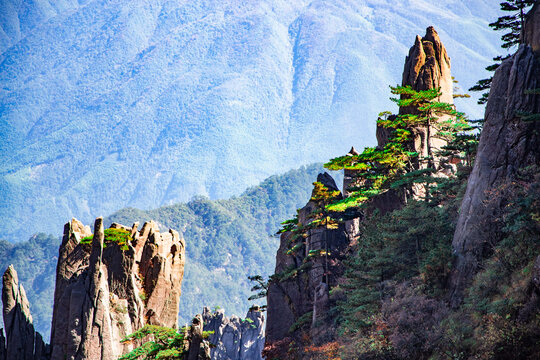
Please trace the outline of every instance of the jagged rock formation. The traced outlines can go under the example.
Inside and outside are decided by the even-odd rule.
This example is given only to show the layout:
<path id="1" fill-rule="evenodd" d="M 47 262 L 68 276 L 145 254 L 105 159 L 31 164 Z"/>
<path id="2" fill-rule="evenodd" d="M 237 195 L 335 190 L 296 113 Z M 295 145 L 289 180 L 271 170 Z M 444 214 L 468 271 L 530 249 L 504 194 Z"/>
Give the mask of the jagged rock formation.
<path id="1" fill-rule="evenodd" d="M 192 323 L 189 329 L 184 343 L 186 352 L 187 352 L 185 359 L 188 360 L 210 360 L 210 345 L 207 339 L 204 339 L 203 332 L 203 327 L 204 325 L 202 316 L 198 313 L 192 321 Z"/>
<path id="2" fill-rule="evenodd" d="M 473 170 L 469 178 L 466 193 L 462 204 L 453 242 L 455 258 L 451 280 L 451 305 L 458 306 L 463 298 L 463 292 L 476 272 L 486 250 L 487 241 L 496 242 L 497 226 L 490 221 L 505 204 L 504 198 L 499 197 L 496 201 L 488 201 L 491 193 L 504 189 L 504 184 L 512 182 L 518 170 L 530 166 L 540 166 L 540 121 L 525 122 L 520 118 L 519 114 L 540 113 L 540 94 L 526 93 L 526 89 L 540 89 L 540 5 L 536 4 L 529 13 L 522 35 L 522 43 L 515 55 L 503 62 L 494 75 L 485 115 L 485 121 Z"/>
<path id="3" fill-rule="evenodd" d="M 332 323 L 328 318 L 328 310 L 330 306 L 329 289 L 337 284 L 337 279 L 342 275 L 343 269 L 341 262 L 349 246 L 353 241 L 356 235 L 357 227 L 352 223 L 345 224 L 341 223 L 334 229 L 319 227 L 306 230 L 304 235 L 305 240 L 304 251 L 292 254 L 288 254 L 290 239 L 294 235 L 290 232 L 283 233 L 280 240 L 280 247 L 277 253 L 275 274 L 291 273 L 296 271 L 296 275 L 270 281 L 267 298 L 268 307 L 267 312 L 268 320 L 266 328 L 266 343 L 271 344 L 282 340 L 288 337 L 300 337 L 300 331 L 307 330 L 314 342 L 324 342 L 333 336 Z M 311 222 L 310 216 L 317 206 L 312 198 L 298 213 L 299 226 L 304 226 Z M 323 184 L 332 191 L 337 191 L 337 186 L 330 175 L 325 173 L 318 176 L 317 181 Z M 328 256 L 310 256 L 322 250 Z"/>
<path id="4" fill-rule="evenodd" d="M 437 101 L 453 104 L 453 83 L 450 60 L 449 56 L 436 31 L 433 27 L 427 27 L 425 37 L 416 36 L 415 44 L 409 49 L 409 54 L 406 58 L 403 73 L 402 86 L 409 86 L 416 91 L 424 91 L 440 87 L 441 95 Z M 436 152 L 446 145 L 446 140 L 437 135 L 438 130 L 434 124 L 428 128 L 427 126 L 416 126 L 412 131 L 412 141 L 409 145 L 410 151 L 418 153 L 420 158 L 426 158 L 430 153 L 434 155 L 432 160 L 425 162 L 415 161 L 418 169 L 430 167 L 437 169 L 437 176 L 446 176 L 455 169 L 449 162 L 453 159 L 448 159 L 437 156 Z M 385 213 L 399 208 L 406 202 L 406 198 L 410 196 L 415 197 L 423 196 L 425 191 L 424 186 L 420 185 L 413 185 L 409 195 L 395 191 L 389 191 L 377 197 L 373 202 L 374 207 Z M 382 149 L 388 143 L 391 130 L 378 125 L 376 132 L 378 148 Z M 345 170 L 344 183 L 344 197 L 349 195 L 349 189 L 354 183 L 355 170 Z M 413 107 L 400 107 L 399 114 L 415 114 L 419 111 Z M 358 154 L 353 147 L 348 155 Z M 441 116 L 440 121 L 444 121 L 447 116 Z M 396 115 L 390 117 L 395 119 Z"/>
<path id="5" fill-rule="evenodd" d="M 214 360 L 263 360 L 261 353 L 264 347 L 264 316 L 258 307 L 254 307 L 249 310 L 244 320 L 234 315 L 229 318 L 225 317 L 223 308 L 212 313 L 208 307 L 205 307 L 202 316 L 204 323 L 204 331 L 214 331 L 209 340 L 215 347 L 211 349 L 211 358 Z"/>
<path id="6" fill-rule="evenodd" d="M 403 75 L 402 86 L 411 86 L 414 90 L 419 91 L 441 88 L 441 95 L 437 101 L 453 104 L 453 82 L 451 71 L 450 59 L 444 46 L 441 42 L 438 34 L 433 27 L 428 27 L 424 37 L 417 36 L 414 46 L 410 50 L 406 60 Z M 447 143 L 436 135 L 437 131 L 435 127 L 428 128 L 423 126 L 419 126 L 414 129 L 414 144 L 413 149 L 422 157 L 429 156 L 428 148 L 435 149 L 439 149 Z M 412 108 L 402 107 L 399 112 L 400 114 L 415 113 L 416 109 Z M 437 169 L 439 161 L 436 157 L 434 165 Z"/>
<path id="7" fill-rule="evenodd" d="M 3 332 L 0 331 L 0 359 L 13 360 L 43 360 L 48 359 L 50 352 L 49 346 L 44 343 L 41 335 L 34 330 L 32 317 L 30 313 L 30 307 L 22 284 L 19 284 L 18 276 L 13 266 L 9 266 L 3 276 L 3 284 L 2 295 L 4 326 L 6 330 L 6 338 L 4 338 Z"/>
<path id="8" fill-rule="evenodd" d="M 180 292 L 185 259 L 185 244 L 176 231 L 160 234 L 157 226 L 154 222 L 145 223 L 140 231 L 136 222 L 131 229 L 114 223 L 112 228 L 128 230 L 131 240 L 123 246 L 117 242 L 106 240 L 102 218 L 97 218 L 94 227 L 95 232 L 90 246 L 79 242 L 83 237 L 91 236 L 90 229 L 74 219 L 65 225 L 63 238 L 59 253 L 55 294 L 55 301 L 51 333 L 52 359 L 114 359 L 131 349 L 131 345 L 119 343 L 123 337 L 139 329 L 146 324 L 176 327 Z"/>
<path id="9" fill-rule="evenodd" d="M 453 81 L 451 73 L 451 68 L 450 59 L 444 46 L 441 41 L 437 32 L 433 27 L 428 27 L 424 37 L 417 36 L 415 43 L 409 50 L 409 54 L 406 58 L 403 74 L 402 86 L 409 86 L 416 91 L 423 91 L 437 88 L 441 88 L 441 95 L 437 101 L 453 104 Z M 417 126 L 414 130 L 413 136 L 414 140 L 410 150 L 418 153 L 420 157 L 424 157 L 428 156 L 428 147 L 432 149 L 439 149 L 447 143 L 436 135 L 437 131 L 433 126 L 429 129 L 424 126 Z M 376 134 L 379 147 L 384 147 L 388 141 L 388 130 L 379 126 Z M 417 109 L 409 107 L 402 107 L 398 110 L 400 114 L 417 113 Z M 436 158 L 434 166 L 438 166 L 438 162 Z"/>

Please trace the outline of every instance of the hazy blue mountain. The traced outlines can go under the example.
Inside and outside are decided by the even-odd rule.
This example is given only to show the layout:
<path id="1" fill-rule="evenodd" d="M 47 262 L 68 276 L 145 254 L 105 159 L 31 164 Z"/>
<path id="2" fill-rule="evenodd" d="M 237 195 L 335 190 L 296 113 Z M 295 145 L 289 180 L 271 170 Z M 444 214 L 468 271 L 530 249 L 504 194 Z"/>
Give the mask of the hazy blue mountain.
<path id="1" fill-rule="evenodd" d="M 353 145 L 360 148 L 374 142 L 376 114 L 391 109 L 388 86 L 400 83 L 404 59 L 417 34 L 424 34 L 426 26 L 435 25 L 453 61 L 453 73 L 466 89 L 484 75 L 484 68 L 499 51 L 498 35 L 486 25 L 497 16 L 497 3 L 485 0 L 446 0 L 434 2 L 419 0 L 315 0 L 311 1 L 269 0 L 193 1 L 141 0 L 0 0 L 0 198 L 0 232 L 5 238 L 24 239 L 34 232 L 58 233 L 72 215 L 86 222 L 129 205 L 145 209 L 187 200 L 197 193 L 215 199 L 237 194 L 271 174 L 345 153 Z M 476 118 L 482 111 L 472 99 L 462 108 Z"/>

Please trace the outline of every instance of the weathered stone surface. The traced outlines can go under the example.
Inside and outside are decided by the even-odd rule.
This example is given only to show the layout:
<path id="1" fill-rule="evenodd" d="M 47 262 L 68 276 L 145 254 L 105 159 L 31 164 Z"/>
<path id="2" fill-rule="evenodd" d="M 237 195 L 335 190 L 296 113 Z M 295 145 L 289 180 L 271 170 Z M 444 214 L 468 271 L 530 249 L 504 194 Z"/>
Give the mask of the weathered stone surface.
<path id="1" fill-rule="evenodd" d="M 289 242 L 292 234 L 287 232 L 282 234 L 278 251 L 276 257 L 276 274 L 298 270 L 297 274 L 285 280 L 274 280 L 269 285 L 267 300 L 268 307 L 267 312 L 268 320 L 266 328 L 266 343 L 271 344 L 288 337 L 300 337 L 300 332 L 290 327 L 300 319 L 308 317 L 306 323 L 299 327 L 303 332 L 307 329 L 314 342 L 318 343 L 324 341 L 333 336 L 332 322 L 328 318 L 328 311 L 330 304 L 329 289 L 337 284 L 337 279 L 343 274 L 343 266 L 341 262 L 348 248 L 356 239 L 358 227 L 358 222 L 351 221 L 346 224 L 341 224 L 335 229 L 320 227 L 306 230 L 305 237 L 305 251 L 289 255 L 287 253 Z M 306 225 L 311 221 L 310 217 L 316 206 L 312 199 L 298 213 L 299 224 Z M 306 262 L 310 251 L 324 250 L 328 256 L 317 256 L 309 260 L 311 266 L 301 269 Z M 331 189 L 337 188 L 330 176 L 321 174 L 316 181 L 326 182 L 326 186 Z"/>
<path id="2" fill-rule="evenodd" d="M 406 59 L 403 75 L 402 86 L 410 86 L 417 91 L 421 91 L 438 88 L 441 90 L 441 96 L 436 100 L 447 103 L 453 104 L 453 82 L 451 71 L 450 59 L 444 46 L 441 42 L 438 34 L 433 27 L 428 27 L 426 31 L 426 35 L 422 38 L 418 36 Z M 433 126 L 429 128 L 423 126 L 419 126 L 414 129 L 413 137 L 414 137 L 413 151 L 418 152 L 420 157 L 424 157 L 428 156 L 429 148 L 433 151 L 441 149 L 447 142 L 436 135 L 437 129 Z M 402 107 L 399 112 L 400 114 L 415 113 L 416 109 L 412 108 Z M 440 159 L 435 156 L 433 167 L 438 168 Z M 427 167 L 427 164 L 425 164 L 419 167 Z"/>
<path id="3" fill-rule="evenodd" d="M 130 350 L 132 345 L 119 343 L 123 337 L 139 329 L 146 324 L 176 327 L 180 291 L 185 259 L 185 245 L 178 233 L 172 230 L 164 234 L 160 234 L 156 224 L 152 222 L 145 224 L 139 233 L 136 224 L 131 228 L 116 223 L 113 228 L 126 230 L 132 234 L 132 240 L 124 250 L 116 242 L 106 243 L 102 218 L 97 218 L 95 224 L 95 230 L 91 246 L 78 243 L 82 238 L 91 235 L 90 229 L 74 219 L 65 225 L 63 238 L 59 254 L 51 335 L 52 349 L 52 359 L 115 359 Z"/>
<path id="4" fill-rule="evenodd" d="M 486 109 L 484 125 L 473 170 L 469 178 L 466 193 L 463 200 L 453 242 L 455 258 L 451 279 L 451 306 L 458 306 L 463 298 L 463 292 L 477 270 L 484 254 L 487 241 L 497 242 L 496 235 L 493 231 L 496 227 L 491 220 L 504 205 L 506 200 L 500 198 L 496 201 L 487 202 L 490 193 L 498 191 L 507 183 L 512 182 L 518 169 L 533 165 L 540 166 L 540 121 L 524 122 L 516 115 L 520 113 L 540 113 L 540 94 L 525 94 L 526 89 L 540 89 L 540 66 L 538 54 L 534 52 L 531 43 L 523 43 L 519 48 L 516 54 L 502 63 L 495 73 Z M 537 41 L 540 7 L 535 5 L 527 22 L 525 40 L 530 41 Z M 539 43 L 533 42 L 534 47 Z"/>
<path id="5" fill-rule="evenodd" d="M 0 360 L 3 357 L 10 360 L 38 360 L 47 359 L 49 355 L 49 348 L 43 341 L 41 335 L 34 330 L 32 317 L 30 313 L 29 304 L 23 286 L 19 282 L 18 276 L 13 266 L 9 266 L 3 276 L 3 284 L 2 295 L 3 309 L 4 327 L 6 331 L 6 338 L 0 333 Z"/>
<path id="6" fill-rule="evenodd" d="M 209 337 L 209 342 L 216 346 L 211 349 L 211 358 L 214 360 L 262 360 L 262 351 L 264 347 L 264 315 L 257 306 L 249 310 L 244 320 L 236 316 L 228 318 L 224 316 L 224 310 L 220 309 L 212 313 L 208 307 L 205 307 L 202 315 L 204 323 L 204 331 L 212 331 L 215 333 Z"/>
<path id="7" fill-rule="evenodd" d="M 526 44 L 531 47 L 534 52 L 540 52 L 540 11 L 537 9 L 540 7 L 540 3 L 537 2 L 533 7 L 528 14 L 526 19 L 524 28 L 521 35 L 521 43 Z"/>
<path id="8" fill-rule="evenodd" d="M 187 333 L 185 341 L 185 348 L 187 352 L 186 360 L 210 360 L 210 346 L 209 341 L 203 338 L 203 320 L 202 316 L 198 313 L 192 321 L 192 323 Z"/>

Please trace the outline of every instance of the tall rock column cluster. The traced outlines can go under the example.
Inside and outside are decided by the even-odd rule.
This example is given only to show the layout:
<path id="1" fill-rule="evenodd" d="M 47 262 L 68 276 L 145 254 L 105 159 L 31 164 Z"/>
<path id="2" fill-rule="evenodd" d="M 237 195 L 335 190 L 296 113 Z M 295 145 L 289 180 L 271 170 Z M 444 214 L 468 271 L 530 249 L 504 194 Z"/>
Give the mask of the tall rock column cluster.
<path id="1" fill-rule="evenodd" d="M 538 2 L 529 12 L 522 34 L 522 43 L 515 55 L 504 61 L 494 74 L 485 114 L 485 121 L 473 170 L 469 178 L 466 192 L 461 207 L 452 246 L 455 258 L 451 280 L 451 303 L 454 307 L 459 305 L 463 299 L 465 288 L 469 285 L 481 262 L 489 242 L 493 243 L 497 241 L 497 227 L 492 220 L 505 205 L 505 198 L 500 198 L 496 201 L 490 201 L 490 194 L 500 192 L 505 185 L 514 181 L 519 170 L 531 166 L 540 167 L 540 121 L 523 121 L 522 116 L 526 114 L 540 114 L 540 108 L 540 49 L 540 6 Z"/>
<path id="2" fill-rule="evenodd" d="M 51 333 L 51 346 L 46 346 L 39 334 L 34 332 L 28 301 L 14 269 L 10 266 L 4 274 L 2 296 L 6 335 L 4 342 L 0 335 L 0 360 L 93 359 L 114 360 L 133 349 L 133 344 L 120 342 L 123 338 L 148 324 L 176 328 L 185 259 L 185 242 L 175 230 L 161 234 L 154 222 L 145 223 L 139 232 L 137 222 L 131 228 L 114 223 L 105 231 L 102 218 L 96 218 L 93 235 L 89 227 L 74 219 L 65 225 L 63 238 L 59 251 Z M 202 340 L 202 324 L 200 331 L 191 330 L 190 338 Z M 199 354 L 199 347 L 188 342 L 191 354 Z"/>
<path id="3" fill-rule="evenodd" d="M 80 243 L 80 239 L 91 234 L 79 221 L 73 220 L 65 226 L 64 234 L 59 253 L 51 336 L 52 350 L 52 359 L 114 359 L 130 350 L 131 345 L 120 344 L 122 338 L 147 324 L 176 327 L 181 285 L 185 260 L 185 244 L 176 231 L 161 234 L 154 222 L 145 223 L 141 230 L 137 231 L 138 223 L 131 228 L 116 224 L 111 225 L 113 229 L 121 229 L 129 234 L 131 240 L 124 245 L 106 238 L 102 218 L 95 220 L 93 239 L 90 246 Z"/>
<path id="4" fill-rule="evenodd" d="M 353 242 L 356 228 L 342 223 L 335 228 L 318 227 L 307 230 L 303 235 L 303 250 L 293 254 L 289 251 L 292 233 L 286 232 L 281 235 L 280 244 L 276 257 L 275 279 L 270 282 L 268 290 L 267 301 L 268 305 L 267 309 L 266 344 L 270 347 L 288 338 L 299 340 L 301 332 L 307 332 L 315 343 L 322 343 L 332 337 L 332 321 L 328 317 L 328 311 L 331 305 L 330 301 L 329 290 L 337 284 L 337 280 L 343 272 L 343 267 L 341 263 L 349 246 Z M 311 199 L 298 213 L 298 220 L 300 228 L 306 226 L 310 223 L 310 216 L 318 205 Z M 325 173 L 318 176 L 317 181 L 331 191 L 339 191 L 331 175 Z M 312 256 L 322 251 L 326 254 L 322 256 Z M 282 276 L 286 273 L 293 274 Z"/>
<path id="5" fill-rule="evenodd" d="M 213 331 L 209 338 L 210 343 L 216 345 L 211 350 L 211 358 L 214 360 L 262 360 L 262 352 L 264 345 L 264 316 L 262 311 L 257 307 L 252 307 L 248 312 L 244 320 L 236 316 L 226 317 L 222 308 L 213 312 L 205 306 L 202 316 L 204 323 L 204 331 Z"/>

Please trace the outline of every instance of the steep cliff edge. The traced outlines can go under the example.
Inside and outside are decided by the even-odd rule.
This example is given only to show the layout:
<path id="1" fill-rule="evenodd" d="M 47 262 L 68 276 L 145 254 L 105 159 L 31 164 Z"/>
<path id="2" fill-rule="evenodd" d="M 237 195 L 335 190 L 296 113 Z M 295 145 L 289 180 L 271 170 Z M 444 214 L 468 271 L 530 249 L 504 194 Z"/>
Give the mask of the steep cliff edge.
<path id="1" fill-rule="evenodd" d="M 528 15 L 522 35 L 522 43 L 515 55 L 503 62 L 494 75 L 485 115 L 485 121 L 473 170 L 469 178 L 466 192 L 461 208 L 452 246 L 455 257 L 450 286 L 451 293 L 450 298 L 452 307 L 458 306 L 463 299 L 465 289 L 470 283 L 488 249 L 488 242 L 497 243 L 497 225 L 492 221 L 505 205 L 504 191 L 505 185 L 515 181 L 517 172 L 521 169 L 532 166 L 540 166 L 540 121 L 523 121 L 523 115 L 540 113 L 540 94 L 528 90 L 540 89 L 540 5 L 536 4 Z"/>
<path id="2" fill-rule="evenodd" d="M 264 345 L 264 316 L 258 307 L 254 307 L 249 310 L 244 320 L 234 315 L 229 318 L 225 317 L 223 308 L 211 313 L 209 308 L 205 306 L 202 316 L 204 323 L 204 331 L 212 331 L 213 333 L 209 338 L 209 342 L 215 346 L 211 350 L 211 358 L 214 360 L 262 360 L 262 352 Z"/>
<path id="3" fill-rule="evenodd" d="M 0 359 L 4 360 L 44 360 L 49 358 L 50 354 L 50 347 L 44 343 L 41 335 L 34 330 L 33 321 L 30 312 L 30 307 L 23 286 L 19 282 L 18 276 L 13 266 L 9 266 L 2 278 L 3 282 L 2 295 L 3 309 L 4 327 L 6 331 L 6 339 L 0 330 Z"/>
<path id="4" fill-rule="evenodd" d="M 65 225 L 63 238 L 59 253 L 52 328 L 51 333 L 52 359 L 115 359 L 132 348 L 130 344 L 121 344 L 120 339 L 147 324 L 176 328 L 181 285 L 185 259 L 185 244 L 176 231 L 160 234 L 156 224 L 152 222 L 146 223 L 139 232 L 136 223 L 130 228 L 114 223 L 110 229 L 104 230 L 102 218 L 95 220 L 93 236 L 88 227 L 74 219 Z"/>

